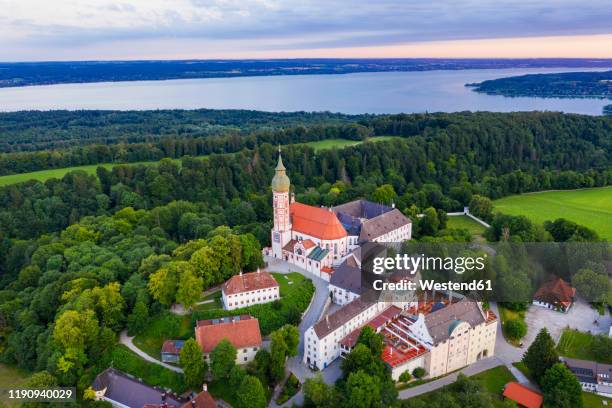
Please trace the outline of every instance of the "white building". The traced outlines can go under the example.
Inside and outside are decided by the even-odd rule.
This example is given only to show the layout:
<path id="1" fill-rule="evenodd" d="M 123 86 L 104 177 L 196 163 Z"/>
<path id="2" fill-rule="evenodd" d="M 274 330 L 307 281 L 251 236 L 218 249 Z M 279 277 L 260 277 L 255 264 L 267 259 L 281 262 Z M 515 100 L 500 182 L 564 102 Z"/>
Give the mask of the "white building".
<path id="1" fill-rule="evenodd" d="M 226 339 L 237 349 L 236 364 L 245 364 L 253 360 L 257 352 L 262 346 L 262 340 L 258 320 L 249 315 L 242 315 L 236 316 L 205 320 L 198 321 L 195 328 L 195 338 L 202 350 L 205 359 L 210 365 L 210 354 L 218 344 L 222 340 Z"/>
<path id="2" fill-rule="evenodd" d="M 232 277 L 222 285 L 222 299 L 225 310 L 231 310 L 258 304 L 270 302 L 280 299 L 279 285 L 272 275 L 267 272 L 261 272 L 259 269 L 257 272 L 247 273 L 241 273 Z"/>
<path id="3" fill-rule="evenodd" d="M 264 254 L 282 259 L 329 281 L 334 267 L 338 267 L 350 252 L 365 242 L 401 242 L 411 238 L 411 221 L 397 209 L 363 200 L 354 201 L 332 208 L 317 207 L 295 202 L 290 191 L 291 185 L 280 155 L 271 184 L 273 199 L 273 217 L 274 223 L 271 233 L 272 247 L 264 249 Z"/>

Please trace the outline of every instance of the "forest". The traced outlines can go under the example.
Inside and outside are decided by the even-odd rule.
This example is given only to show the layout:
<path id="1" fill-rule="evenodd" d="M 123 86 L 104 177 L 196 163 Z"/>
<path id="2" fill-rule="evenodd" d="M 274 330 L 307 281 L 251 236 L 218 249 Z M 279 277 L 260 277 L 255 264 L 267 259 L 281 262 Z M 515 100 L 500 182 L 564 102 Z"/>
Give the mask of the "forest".
<path id="1" fill-rule="evenodd" d="M 30 371 L 42 372 L 56 384 L 76 384 L 83 393 L 97 373 L 127 351 L 117 347 L 117 334 L 125 328 L 137 333 L 150 319 L 165 312 L 173 301 L 190 304 L 200 291 L 242 270 L 252 270 L 262 264 L 260 247 L 268 245 L 272 210 L 269 184 L 278 158 L 277 144 L 288 144 L 281 153 L 299 202 L 329 206 L 360 198 L 395 205 L 413 220 L 416 239 L 469 242 L 470 233 L 446 228 L 446 212 L 460 210 L 467 205 L 493 226 L 485 233 L 489 241 L 591 241 L 599 239 L 593 231 L 563 221 L 537 226 L 525 218 L 491 214 L 491 199 L 522 192 L 612 185 L 611 151 L 611 118 L 548 113 L 475 113 L 363 116 L 356 120 L 330 115 L 331 124 L 314 114 L 313 123 L 298 124 L 301 114 L 271 115 L 270 129 L 257 130 L 257 120 L 265 126 L 267 114 L 238 112 L 245 117 L 232 119 L 228 113 L 208 113 L 229 126 L 254 128 L 250 131 L 192 137 L 155 137 L 145 142 L 98 145 L 2 154 L 6 172 L 21 154 L 57 155 L 59 164 L 71 154 L 96 162 L 114 158 L 112 154 L 138 145 L 142 155 L 158 145 L 158 165 L 119 165 L 109 169 L 99 167 L 95 176 L 76 170 L 59 179 L 18 183 L 0 188 L 0 360 Z M 296 143 L 339 136 L 365 142 L 348 148 L 317 151 Z M 56 113 L 65 117 L 48 128 L 64 129 L 65 141 L 76 113 Z M 532 289 L 530 278 L 508 274 L 508 285 Z M 374 143 L 366 142 L 371 135 L 397 135 L 403 138 Z M 99 157 L 91 154 L 99 145 L 107 148 Z M 142 122 L 153 112 L 133 114 Z M 80 126 L 96 117 L 87 112 Z M 110 133 L 112 119 L 102 127 Z M 33 133 L 33 142 L 45 140 Z M 36 113 L 51 118 L 55 113 Z M 280 325 L 273 321 L 270 330 Z M 46 168 L 43 160 L 36 165 Z"/>
<path id="2" fill-rule="evenodd" d="M 578 72 L 533 74 L 495 79 L 465 85 L 472 87 L 474 91 L 494 95 L 500 95 L 512 97 L 525 96 L 530 96 L 550 98 L 574 98 L 578 97 L 612 99 L 612 70 L 602 72 Z"/>
<path id="3" fill-rule="evenodd" d="M 102 163 L 123 163 L 206 155 L 214 153 L 234 153 L 246 149 L 251 150 L 264 143 L 287 145 L 329 139 L 363 140 L 372 136 L 401 136 L 421 145 L 423 141 L 449 137 L 460 145 L 474 141 L 479 144 L 477 153 L 481 156 L 497 155 L 496 147 L 486 145 L 496 143 L 509 144 L 508 138 L 522 140 L 513 147 L 524 148 L 518 168 L 526 170 L 532 163 L 527 151 L 534 142 L 544 155 L 550 155 L 549 150 L 560 150 L 552 144 L 563 144 L 568 154 L 588 158 L 593 161 L 610 160 L 605 155 L 610 149 L 611 118 L 544 112 L 501 113 L 477 112 L 395 115 L 348 115 L 325 113 L 270 113 L 250 111 L 173 110 L 139 112 L 97 111 L 69 112 L 65 111 L 0 113 L 0 171 L 0 175 Z M 582 169 L 562 159 L 563 170 Z M 551 165 L 537 156 L 534 163 L 545 167 Z M 582 152 L 571 152 L 566 144 L 573 144 Z M 460 155 L 469 146 L 461 146 Z"/>

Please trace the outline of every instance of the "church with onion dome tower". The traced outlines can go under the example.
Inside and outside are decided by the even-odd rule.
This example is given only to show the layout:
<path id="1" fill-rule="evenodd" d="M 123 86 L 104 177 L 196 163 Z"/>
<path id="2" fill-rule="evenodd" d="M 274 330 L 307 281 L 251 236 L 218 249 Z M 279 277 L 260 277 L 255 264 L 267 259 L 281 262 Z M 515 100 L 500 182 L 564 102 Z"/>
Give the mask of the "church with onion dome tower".
<path id="1" fill-rule="evenodd" d="M 273 200 L 273 227 L 271 231 L 271 248 L 264 249 L 264 254 L 286 261 L 328 281 L 333 273 L 335 267 L 339 266 L 351 252 L 366 242 L 401 242 L 411 238 L 411 221 L 398 210 L 392 207 L 363 200 L 359 200 L 329 208 L 312 206 L 296 202 L 291 191 L 291 184 L 284 165 L 279 147 L 278 161 L 271 184 Z"/>

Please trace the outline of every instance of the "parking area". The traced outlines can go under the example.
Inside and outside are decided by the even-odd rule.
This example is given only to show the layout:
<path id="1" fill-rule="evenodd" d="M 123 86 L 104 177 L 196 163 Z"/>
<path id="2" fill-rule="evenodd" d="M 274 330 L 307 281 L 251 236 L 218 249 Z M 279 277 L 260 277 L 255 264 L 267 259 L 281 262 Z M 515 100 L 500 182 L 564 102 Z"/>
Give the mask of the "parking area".
<path id="1" fill-rule="evenodd" d="M 528 333 L 523 341 L 526 346 L 531 344 L 540 330 L 545 327 L 557 343 L 560 338 L 563 329 L 567 327 L 585 332 L 590 332 L 594 334 L 608 333 L 612 318 L 607 312 L 604 316 L 599 315 L 589 304 L 578 298 L 568 313 L 562 313 L 536 306 L 531 305 L 525 317 L 526 322 L 528 326 Z"/>

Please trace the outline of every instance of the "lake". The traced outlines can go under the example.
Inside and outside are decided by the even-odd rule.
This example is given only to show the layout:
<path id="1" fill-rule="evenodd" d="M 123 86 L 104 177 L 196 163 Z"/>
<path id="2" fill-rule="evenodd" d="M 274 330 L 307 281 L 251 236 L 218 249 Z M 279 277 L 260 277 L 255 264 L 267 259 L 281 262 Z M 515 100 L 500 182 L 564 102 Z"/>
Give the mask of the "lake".
<path id="1" fill-rule="evenodd" d="M 470 110 L 475 111 L 516 111 L 549 110 L 595 115 L 600 115 L 603 106 L 612 102 L 608 100 L 588 99 L 550 99 L 527 97 L 510 98 L 476 93 L 463 85 L 488 79 L 533 73 L 585 71 L 589 69 L 495 69 L 489 70 L 428 71 L 418 72 L 365 73 L 338 75 L 306 75 L 222 78 L 68 84 L 37 86 L 17 88 L 0 88 L 0 111 L 67 109 L 111 109 L 115 110 L 182 109 L 208 108 L 215 109 L 249 109 L 269 111 L 327 111 L 349 113 L 449 112 Z"/>

